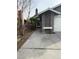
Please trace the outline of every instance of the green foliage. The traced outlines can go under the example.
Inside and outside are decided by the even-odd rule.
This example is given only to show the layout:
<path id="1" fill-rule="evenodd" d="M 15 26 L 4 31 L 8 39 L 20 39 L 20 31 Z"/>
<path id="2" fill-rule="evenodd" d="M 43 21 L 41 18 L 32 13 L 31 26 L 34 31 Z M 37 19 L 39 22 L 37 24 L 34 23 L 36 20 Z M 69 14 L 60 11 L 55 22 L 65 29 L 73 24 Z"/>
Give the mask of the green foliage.
<path id="1" fill-rule="evenodd" d="M 32 25 L 35 26 L 36 26 L 37 18 L 38 17 L 31 17 L 30 20 Z"/>
<path id="2" fill-rule="evenodd" d="M 30 19 L 31 25 L 31 29 L 34 30 L 36 29 L 37 17 L 31 17 Z"/>

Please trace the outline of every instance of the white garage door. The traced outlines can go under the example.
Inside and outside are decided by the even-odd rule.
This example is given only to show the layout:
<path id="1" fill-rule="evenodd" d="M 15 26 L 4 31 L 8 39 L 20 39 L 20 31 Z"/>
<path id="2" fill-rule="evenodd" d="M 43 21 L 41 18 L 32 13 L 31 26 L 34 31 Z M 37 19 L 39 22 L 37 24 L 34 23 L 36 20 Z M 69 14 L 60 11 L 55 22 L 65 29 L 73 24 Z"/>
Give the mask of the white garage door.
<path id="1" fill-rule="evenodd" d="M 61 32 L 61 15 L 56 15 L 54 18 L 54 32 Z"/>

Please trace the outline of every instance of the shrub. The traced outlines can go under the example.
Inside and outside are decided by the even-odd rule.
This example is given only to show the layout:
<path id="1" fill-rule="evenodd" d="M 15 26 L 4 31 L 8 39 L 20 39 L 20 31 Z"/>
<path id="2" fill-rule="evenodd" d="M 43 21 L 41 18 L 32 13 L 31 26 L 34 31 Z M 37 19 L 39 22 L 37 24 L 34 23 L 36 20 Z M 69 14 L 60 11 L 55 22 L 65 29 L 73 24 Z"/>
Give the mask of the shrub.
<path id="1" fill-rule="evenodd" d="M 30 19 L 32 27 L 31 25 L 31 29 L 34 29 L 32 30 L 36 29 L 37 17 L 31 17 Z"/>

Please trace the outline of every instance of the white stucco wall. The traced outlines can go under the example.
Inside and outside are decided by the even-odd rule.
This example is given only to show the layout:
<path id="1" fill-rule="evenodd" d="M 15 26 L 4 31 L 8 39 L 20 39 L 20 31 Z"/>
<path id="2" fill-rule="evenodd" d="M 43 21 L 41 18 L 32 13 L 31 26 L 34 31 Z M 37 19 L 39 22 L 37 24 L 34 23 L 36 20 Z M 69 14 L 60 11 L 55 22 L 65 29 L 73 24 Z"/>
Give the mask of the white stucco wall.
<path id="1" fill-rule="evenodd" d="M 56 15 L 54 18 L 54 32 L 61 32 L 61 15 Z"/>

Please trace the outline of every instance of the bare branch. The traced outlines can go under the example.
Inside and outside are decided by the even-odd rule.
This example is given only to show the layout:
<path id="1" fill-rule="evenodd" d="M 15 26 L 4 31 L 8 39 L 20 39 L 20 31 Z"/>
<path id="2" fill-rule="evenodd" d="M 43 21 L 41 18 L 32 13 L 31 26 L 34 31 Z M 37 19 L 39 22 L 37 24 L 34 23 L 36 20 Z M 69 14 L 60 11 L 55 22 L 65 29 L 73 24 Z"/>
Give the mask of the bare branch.
<path id="1" fill-rule="evenodd" d="M 28 18 L 30 14 L 31 5 L 31 1 L 33 0 L 17 0 L 17 9 L 20 9 L 22 12 L 23 13 L 26 9 L 27 15 Z"/>

